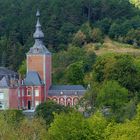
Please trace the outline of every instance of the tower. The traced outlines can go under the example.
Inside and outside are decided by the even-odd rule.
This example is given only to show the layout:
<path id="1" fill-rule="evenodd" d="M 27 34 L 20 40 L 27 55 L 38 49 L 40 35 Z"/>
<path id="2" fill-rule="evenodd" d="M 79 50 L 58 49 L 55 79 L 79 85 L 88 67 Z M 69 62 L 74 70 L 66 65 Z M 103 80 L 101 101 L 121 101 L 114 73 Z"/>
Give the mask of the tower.
<path id="1" fill-rule="evenodd" d="M 29 51 L 26 55 L 27 55 L 27 73 L 33 71 L 33 72 L 37 72 L 39 75 L 43 84 L 44 84 L 44 100 L 46 100 L 48 93 L 48 91 L 51 85 L 52 80 L 51 77 L 51 58 L 52 58 L 51 54 L 45 46 L 43 42 L 44 37 L 44 33 L 42 31 L 40 22 L 39 17 L 40 19 L 40 13 L 38 10 L 36 14 L 37 18 L 37 21 L 35 33 L 34 32 L 33 36 L 35 40 L 35 44 L 34 42 L 33 48 L 32 46 Z"/>

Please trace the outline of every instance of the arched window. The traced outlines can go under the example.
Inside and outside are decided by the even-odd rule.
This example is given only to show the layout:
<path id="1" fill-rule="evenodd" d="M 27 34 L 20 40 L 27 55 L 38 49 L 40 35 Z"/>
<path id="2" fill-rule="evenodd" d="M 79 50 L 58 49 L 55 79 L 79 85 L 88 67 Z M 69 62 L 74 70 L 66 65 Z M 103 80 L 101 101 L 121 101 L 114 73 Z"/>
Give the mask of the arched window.
<path id="1" fill-rule="evenodd" d="M 47 100 L 52 100 L 49 98 L 47 98 Z"/>
<path id="2" fill-rule="evenodd" d="M 56 102 L 59 100 L 55 97 L 51 99 L 55 102 Z"/>
<path id="3" fill-rule="evenodd" d="M 79 102 L 79 98 L 77 97 L 76 96 L 73 100 L 73 105 L 75 105 Z"/>
<path id="4" fill-rule="evenodd" d="M 66 100 L 66 105 L 68 106 L 72 106 L 72 100 L 69 96 Z"/>
<path id="5" fill-rule="evenodd" d="M 65 100 L 62 96 L 60 99 L 59 97 L 59 104 L 64 105 L 65 105 Z"/>

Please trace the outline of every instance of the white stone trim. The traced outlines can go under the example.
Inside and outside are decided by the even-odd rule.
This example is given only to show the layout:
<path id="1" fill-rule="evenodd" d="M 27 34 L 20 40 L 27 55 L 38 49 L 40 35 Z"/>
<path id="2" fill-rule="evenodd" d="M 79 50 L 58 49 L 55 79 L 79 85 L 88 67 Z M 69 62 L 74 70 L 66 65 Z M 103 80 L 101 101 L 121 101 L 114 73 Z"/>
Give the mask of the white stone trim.
<path id="1" fill-rule="evenodd" d="M 46 55 L 43 56 L 44 58 L 43 68 L 44 72 L 44 79 L 45 89 L 44 87 L 45 100 L 45 102 L 47 97 L 45 96 L 47 96 L 46 93 L 47 95 L 46 90 Z"/>

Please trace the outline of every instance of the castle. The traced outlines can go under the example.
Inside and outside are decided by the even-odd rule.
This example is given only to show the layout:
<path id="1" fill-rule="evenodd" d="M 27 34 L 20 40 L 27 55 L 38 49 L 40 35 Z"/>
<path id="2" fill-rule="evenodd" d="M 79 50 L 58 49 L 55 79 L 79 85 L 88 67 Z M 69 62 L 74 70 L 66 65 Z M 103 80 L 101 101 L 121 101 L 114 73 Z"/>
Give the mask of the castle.
<path id="1" fill-rule="evenodd" d="M 84 94 L 86 92 L 85 88 L 81 85 L 52 85 L 52 55 L 49 51 L 45 46 L 43 42 L 44 36 L 44 34 L 41 29 L 40 18 L 40 14 L 38 10 L 36 15 L 37 19 L 36 30 L 33 36 L 35 40 L 33 47 L 32 46 L 27 54 L 26 53 L 27 71 L 26 76 L 24 80 L 20 80 L 18 75 L 17 73 L 7 69 L 8 68 L 0 67 L 0 109 L 18 109 L 31 110 L 35 110 L 36 106 L 43 102 L 44 102 L 48 100 L 52 100 L 60 104 L 67 106 L 74 106 Z"/>

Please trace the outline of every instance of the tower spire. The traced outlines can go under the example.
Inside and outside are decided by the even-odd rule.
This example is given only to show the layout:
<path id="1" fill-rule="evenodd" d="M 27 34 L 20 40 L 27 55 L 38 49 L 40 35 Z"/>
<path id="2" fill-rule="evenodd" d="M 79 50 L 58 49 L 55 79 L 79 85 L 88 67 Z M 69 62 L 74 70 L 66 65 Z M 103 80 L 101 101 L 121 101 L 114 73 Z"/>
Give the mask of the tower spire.
<path id="1" fill-rule="evenodd" d="M 40 14 L 39 10 L 37 10 L 36 17 L 37 17 L 36 30 L 33 36 L 35 40 L 36 39 L 43 39 L 44 37 L 44 33 L 42 31 L 40 21 Z"/>
<path id="2" fill-rule="evenodd" d="M 37 21 L 35 28 L 36 27 L 35 33 L 34 31 L 33 37 L 35 40 L 34 46 L 31 48 L 30 49 L 29 53 L 35 54 L 39 54 L 42 53 L 40 54 L 44 53 L 42 54 L 46 53 L 50 53 L 46 47 L 45 46 L 43 42 L 44 36 L 44 34 L 41 28 L 40 19 L 40 13 L 38 9 L 36 13 Z"/>

